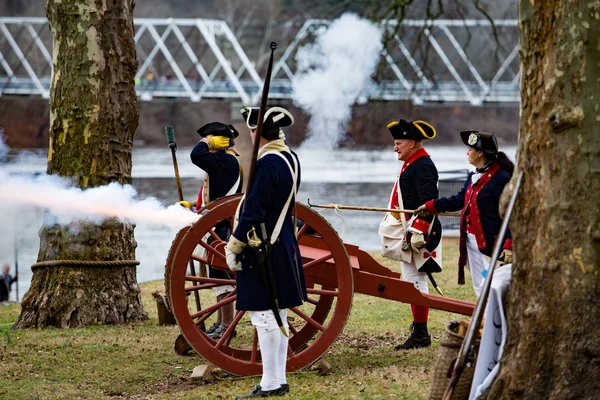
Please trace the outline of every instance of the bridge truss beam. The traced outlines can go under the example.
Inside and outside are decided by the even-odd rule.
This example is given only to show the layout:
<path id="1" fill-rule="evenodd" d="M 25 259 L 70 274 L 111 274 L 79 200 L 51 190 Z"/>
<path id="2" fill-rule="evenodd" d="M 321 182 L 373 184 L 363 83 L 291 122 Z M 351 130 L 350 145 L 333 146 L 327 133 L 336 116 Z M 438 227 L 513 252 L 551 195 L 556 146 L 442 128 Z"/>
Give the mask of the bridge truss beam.
<path id="1" fill-rule="evenodd" d="M 514 103 L 519 101 L 517 20 L 499 20 L 492 23 L 486 20 L 405 20 L 399 23 L 387 20 L 380 25 L 391 41 L 381 55 L 375 90 L 363 93 L 365 98 L 384 100 L 407 100 L 417 104 L 432 102 L 465 102 L 477 106 L 487 103 Z M 136 89 L 141 101 L 150 101 L 157 98 L 186 98 L 196 102 L 206 98 L 235 99 L 247 104 L 254 104 L 258 102 L 263 82 L 256 70 L 255 63 L 250 60 L 226 22 L 217 19 L 135 19 L 135 37 L 139 66 L 136 76 Z M 0 96 L 28 95 L 49 98 L 52 66 L 52 42 L 47 20 L 43 18 L 0 17 Z M 292 82 L 296 74 L 295 54 L 299 48 L 314 41 L 316 36 L 331 23 L 327 20 L 307 20 L 285 49 L 274 68 L 270 94 L 271 98 L 292 99 Z"/>

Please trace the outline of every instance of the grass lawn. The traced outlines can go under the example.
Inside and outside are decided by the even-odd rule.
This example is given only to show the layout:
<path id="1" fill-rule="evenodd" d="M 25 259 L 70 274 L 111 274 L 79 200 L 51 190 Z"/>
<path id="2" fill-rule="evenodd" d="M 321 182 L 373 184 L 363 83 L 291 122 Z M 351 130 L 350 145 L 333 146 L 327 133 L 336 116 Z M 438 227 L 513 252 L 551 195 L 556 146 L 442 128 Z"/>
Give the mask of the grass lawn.
<path id="1" fill-rule="evenodd" d="M 226 377 L 209 384 L 194 383 L 187 380 L 193 368 L 204 361 L 196 353 L 186 356 L 178 356 L 173 350 L 174 340 L 179 332 L 177 326 L 161 327 L 157 325 L 156 303 L 150 294 L 155 290 L 164 291 L 162 280 L 141 284 L 144 306 L 151 320 L 139 324 L 124 326 L 99 326 L 77 329 L 56 329 L 12 331 L 10 326 L 17 318 L 20 311 L 19 305 L 0 307 L 0 399 L 184 399 L 231 398 L 233 394 L 246 393 L 259 379 L 255 377 L 247 378 Z M 399 352 L 394 352 L 392 347 L 406 339 L 411 320 L 410 307 L 406 304 L 355 294 L 350 318 L 342 334 L 324 357 L 334 368 L 328 376 L 321 376 L 310 370 L 287 375 L 292 391 L 285 398 L 304 399 L 342 398 L 347 399 L 427 399 L 432 369 L 444 327 L 451 320 L 464 317 L 431 309 L 429 326 L 433 341 L 431 348 Z M 470 284 L 459 287 L 456 283 L 456 263 L 458 256 L 458 243 L 456 239 L 444 239 L 444 271 L 435 278 L 448 297 L 474 301 L 475 297 Z M 376 256 L 379 262 L 399 272 L 399 263 Z"/>

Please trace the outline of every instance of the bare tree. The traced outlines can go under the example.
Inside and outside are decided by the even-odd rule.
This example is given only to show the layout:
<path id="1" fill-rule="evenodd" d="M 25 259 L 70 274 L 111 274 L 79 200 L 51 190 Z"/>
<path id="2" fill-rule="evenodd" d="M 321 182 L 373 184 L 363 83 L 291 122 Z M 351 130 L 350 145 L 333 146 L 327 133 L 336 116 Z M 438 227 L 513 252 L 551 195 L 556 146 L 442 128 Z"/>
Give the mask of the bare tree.
<path id="1" fill-rule="evenodd" d="M 131 155 L 133 136 L 138 123 L 138 111 L 134 82 L 134 76 L 138 66 L 135 52 L 133 18 L 134 0 L 47 0 L 47 13 L 53 37 L 53 70 L 50 103 L 50 141 L 48 159 L 48 173 L 71 178 L 74 184 L 83 189 L 100 186 L 112 182 L 131 183 Z M 40 233 L 41 245 L 30 288 L 22 302 L 22 311 L 16 324 L 18 328 L 53 326 L 62 327 L 76 327 L 99 323 L 115 324 L 147 318 L 142 306 L 136 279 L 134 226 L 110 219 L 99 226 L 84 220 L 74 221 L 68 226 L 53 224 L 49 215 Z"/>
<path id="2" fill-rule="evenodd" d="M 600 268 L 600 100 L 600 54 L 598 50 L 600 26 L 600 3 L 581 0 L 550 0 L 543 2 L 520 0 L 519 5 L 521 92 L 520 138 L 516 166 L 525 173 L 524 187 L 519 195 L 511 226 L 515 247 L 515 261 L 508 299 L 508 335 L 499 373 L 487 398 L 496 399 L 600 399 Z"/>

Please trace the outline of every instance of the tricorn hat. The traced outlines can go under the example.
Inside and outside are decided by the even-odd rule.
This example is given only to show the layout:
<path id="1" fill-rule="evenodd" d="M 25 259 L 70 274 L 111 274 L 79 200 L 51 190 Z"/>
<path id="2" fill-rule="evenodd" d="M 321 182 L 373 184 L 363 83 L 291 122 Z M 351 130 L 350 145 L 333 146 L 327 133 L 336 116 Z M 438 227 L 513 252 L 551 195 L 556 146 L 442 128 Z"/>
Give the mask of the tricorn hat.
<path id="1" fill-rule="evenodd" d="M 498 151 L 498 144 L 497 139 L 493 133 L 482 132 L 478 131 L 461 131 L 460 134 L 462 140 L 465 145 L 469 146 L 488 154 L 496 154 Z"/>
<path id="2" fill-rule="evenodd" d="M 197 132 L 201 137 L 205 137 L 209 135 L 218 136 L 222 136 L 227 137 L 233 139 L 237 138 L 239 135 L 238 131 L 231 125 L 227 125 L 219 122 L 212 122 L 207 124 L 206 124 L 197 130 Z"/>
<path id="3" fill-rule="evenodd" d="M 418 120 L 413 122 L 400 119 L 400 121 L 394 121 L 388 124 L 387 127 L 395 140 L 403 139 L 414 140 L 433 139 L 436 135 L 436 129 L 425 121 Z"/>
<path id="4" fill-rule="evenodd" d="M 264 118 L 262 135 L 265 139 L 272 140 L 278 139 L 280 135 L 279 129 L 281 128 L 293 125 L 294 119 L 291 113 L 282 107 L 272 107 L 266 110 Z M 244 107 L 241 112 L 246 123 L 249 129 L 256 129 L 258 121 L 259 108 L 255 107 Z"/>

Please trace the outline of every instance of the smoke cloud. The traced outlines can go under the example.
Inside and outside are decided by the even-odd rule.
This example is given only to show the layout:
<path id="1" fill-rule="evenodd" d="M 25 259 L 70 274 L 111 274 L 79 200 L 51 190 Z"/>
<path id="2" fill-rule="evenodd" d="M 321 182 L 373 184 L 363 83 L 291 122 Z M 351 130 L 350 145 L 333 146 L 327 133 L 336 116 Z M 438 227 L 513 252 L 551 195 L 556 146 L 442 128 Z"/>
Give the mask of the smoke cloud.
<path id="1" fill-rule="evenodd" d="M 29 207 L 39 207 L 47 210 L 52 214 L 52 218 L 47 218 L 51 223 L 68 224 L 74 219 L 86 219 L 91 222 L 100 223 L 107 218 L 115 217 L 127 222 L 156 224 L 179 228 L 193 223 L 198 220 L 199 216 L 176 204 L 168 207 L 163 206 L 160 201 L 155 198 L 138 199 L 136 190 L 130 185 L 124 185 L 113 183 L 103 186 L 84 190 L 74 187 L 69 180 L 58 176 L 42 174 L 36 176 L 11 174 L 7 171 L 9 166 L 26 161 L 26 154 L 23 158 L 17 158 L 10 163 L 0 164 L 0 218 L 5 221 L 17 210 L 25 210 Z M 2 132 L 0 132 L 0 160 L 7 155 L 9 149 L 4 140 Z"/>
<path id="2" fill-rule="evenodd" d="M 34 177 L 12 176 L 0 169 L 0 203 L 17 206 L 36 206 L 47 209 L 54 215 L 53 222 L 61 224 L 68 224 L 71 220 L 84 218 L 99 223 L 105 218 L 114 217 L 127 221 L 138 223 L 142 222 L 180 227 L 190 224 L 198 220 L 199 216 L 177 205 L 172 205 L 166 208 L 156 198 L 136 199 L 137 191 L 130 185 L 121 185 L 117 183 L 112 183 L 104 186 L 82 190 L 71 186 L 68 180 L 53 175 L 41 175 Z"/>
<path id="3" fill-rule="evenodd" d="M 294 103 L 311 116 L 308 128 L 308 137 L 302 147 L 334 148 L 344 136 L 346 127 L 351 118 L 353 104 L 359 101 L 364 101 L 374 86 L 371 77 L 379 61 L 382 48 L 382 33 L 378 26 L 366 19 L 362 19 L 355 14 L 347 13 L 336 20 L 325 30 L 318 34 L 315 42 L 299 49 L 296 56 L 298 70 L 292 82 Z"/>

